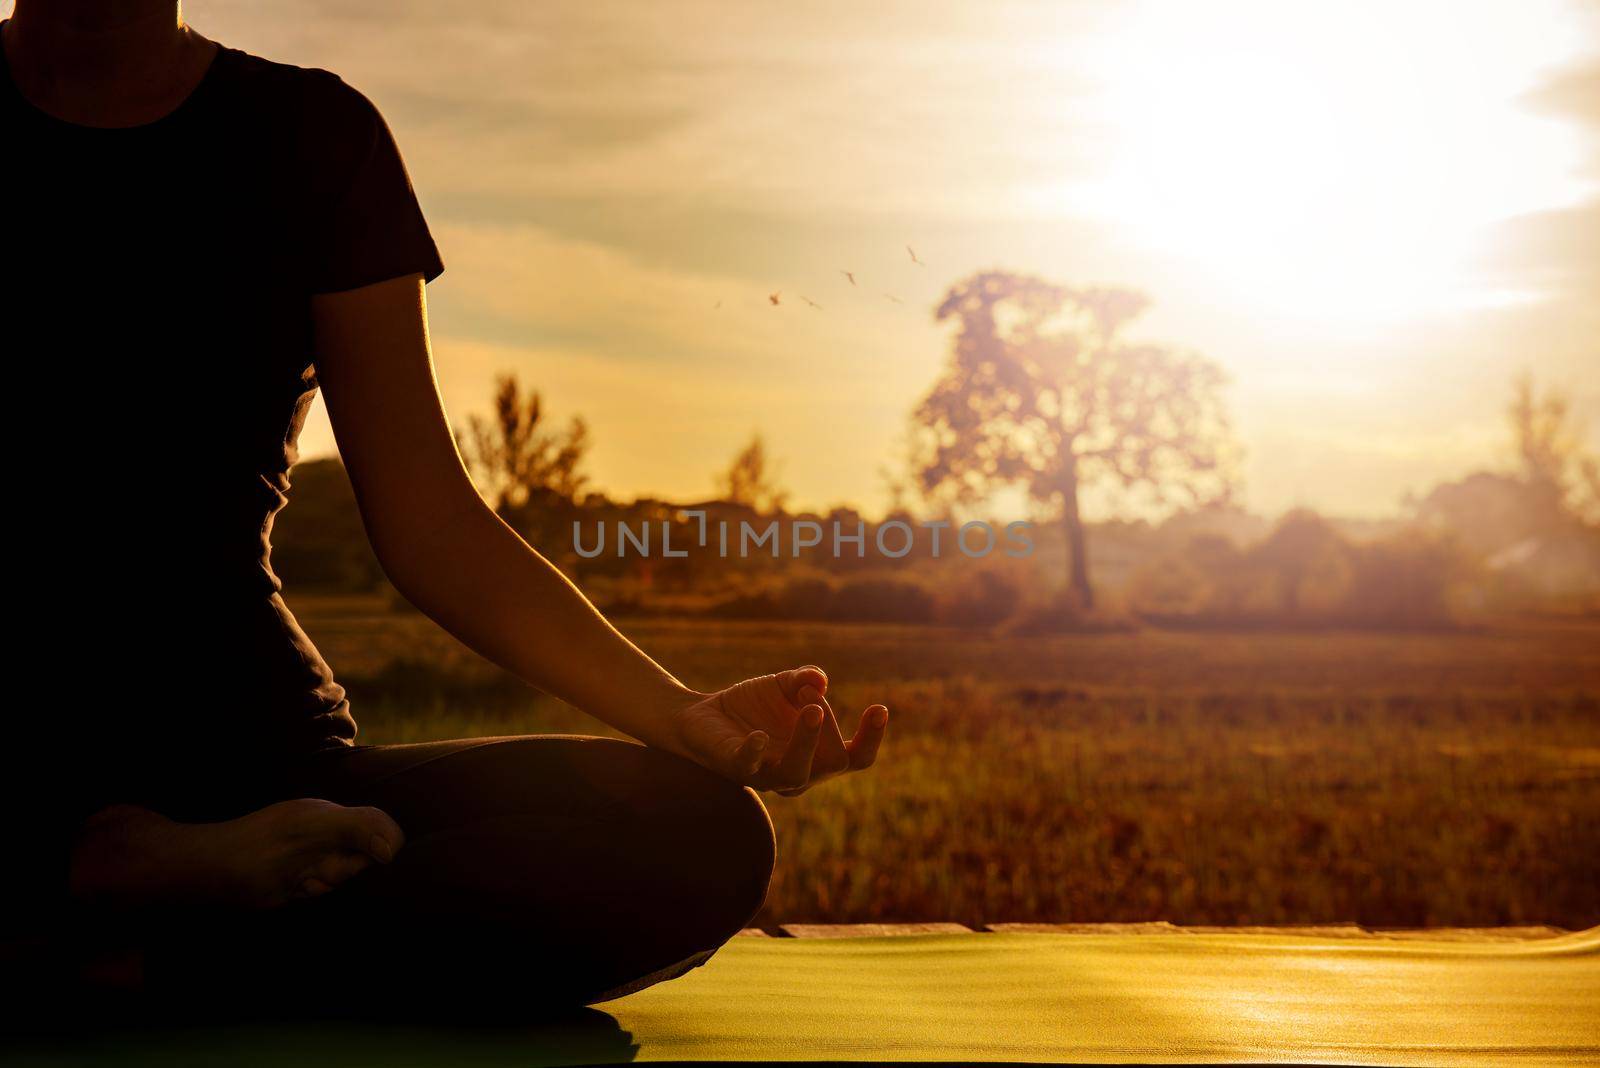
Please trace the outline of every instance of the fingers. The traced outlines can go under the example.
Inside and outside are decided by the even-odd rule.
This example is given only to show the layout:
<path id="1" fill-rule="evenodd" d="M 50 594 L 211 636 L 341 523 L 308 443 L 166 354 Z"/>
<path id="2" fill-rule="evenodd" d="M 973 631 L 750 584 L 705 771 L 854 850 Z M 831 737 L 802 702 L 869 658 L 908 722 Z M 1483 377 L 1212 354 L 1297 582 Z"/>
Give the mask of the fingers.
<path id="1" fill-rule="evenodd" d="M 813 759 L 825 716 L 822 707 L 816 704 L 808 704 L 802 709 L 791 740 L 779 763 L 761 777 L 763 788 L 783 791 L 804 789 L 809 783 Z"/>
<path id="2" fill-rule="evenodd" d="M 844 772 L 870 767 L 876 759 L 887 722 L 887 708 L 875 704 L 863 712 L 856 735 L 847 745 L 825 694 L 830 680 L 819 666 L 810 665 L 742 682 L 717 695 L 728 731 L 715 730 L 716 744 L 694 746 L 702 763 L 752 787 L 790 794 L 802 792 L 813 783 Z M 781 755 L 772 747 L 772 732 L 776 727 L 778 736 L 788 733 Z"/>
<path id="3" fill-rule="evenodd" d="M 825 716 L 813 762 L 813 775 L 818 778 L 827 778 L 847 770 L 850 766 L 849 759 L 841 729 L 833 710 L 826 699 L 817 688 L 808 682 L 800 688 L 798 706 L 816 704 L 823 709 Z"/>
<path id="4" fill-rule="evenodd" d="M 846 745 L 850 760 L 850 770 L 861 770 L 871 766 L 875 761 L 879 747 L 886 731 L 889 710 L 884 705 L 872 705 L 862 712 L 857 731 Z"/>
<path id="5" fill-rule="evenodd" d="M 786 697 L 794 704 L 798 706 L 810 701 L 815 701 L 825 695 L 828 685 L 827 674 L 813 664 L 780 673 L 778 679 L 780 688 Z M 816 697 L 807 699 L 801 692 L 808 687 L 815 691 Z"/>

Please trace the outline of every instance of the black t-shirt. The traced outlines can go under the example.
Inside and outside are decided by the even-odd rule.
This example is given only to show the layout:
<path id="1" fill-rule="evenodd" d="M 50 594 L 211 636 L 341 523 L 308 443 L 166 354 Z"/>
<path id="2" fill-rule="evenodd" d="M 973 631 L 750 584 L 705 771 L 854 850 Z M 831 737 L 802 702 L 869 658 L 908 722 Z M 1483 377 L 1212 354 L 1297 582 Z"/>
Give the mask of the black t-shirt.
<path id="1" fill-rule="evenodd" d="M 0 204 L 0 349 L 10 386 L 5 488 L 14 632 L 8 643 L 12 722 L 43 723 L 53 752 L 71 749 L 52 793 L 68 806 L 109 799 L 173 798 L 177 807 L 254 769 L 354 737 L 344 692 L 283 604 L 269 560 L 272 517 L 285 504 L 298 433 L 316 388 L 309 297 L 413 274 L 433 279 L 443 269 L 390 131 L 372 103 L 329 72 L 284 65 L 222 47 L 199 86 L 177 109 L 154 123 L 120 130 L 84 127 L 54 119 L 20 96 L 0 55 L 0 122 L 5 198 Z"/>

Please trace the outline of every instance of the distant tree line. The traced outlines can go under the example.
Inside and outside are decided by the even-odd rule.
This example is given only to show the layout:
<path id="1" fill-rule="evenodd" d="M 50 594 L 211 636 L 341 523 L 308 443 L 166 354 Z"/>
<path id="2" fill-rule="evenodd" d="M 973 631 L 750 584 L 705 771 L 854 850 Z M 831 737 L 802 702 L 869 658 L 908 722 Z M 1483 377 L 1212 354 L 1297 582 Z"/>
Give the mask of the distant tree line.
<path id="1" fill-rule="evenodd" d="M 582 418 L 552 426 L 542 396 L 507 374 L 497 380 L 488 414 L 472 414 L 456 434 L 463 460 L 485 499 L 507 523 L 616 610 L 773 619 L 847 619 L 1044 629 L 1118 627 L 1137 620 L 1192 626 L 1438 626 L 1488 611 L 1548 608 L 1593 611 L 1600 602 L 1600 477 L 1564 395 L 1518 380 L 1508 414 L 1515 441 L 1515 470 L 1473 474 L 1408 502 L 1409 518 L 1377 530 L 1355 530 L 1301 509 L 1270 526 L 1231 506 L 1239 455 L 1221 398 L 1224 375 L 1199 354 L 1130 339 L 1127 328 L 1148 303 L 1129 289 L 1072 289 L 1023 275 L 984 271 L 954 285 L 934 313 L 955 326 L 948 365 L 912 413 L 904 473 L 894 471 L 895 509 L 873 523 L 846 506 L 821 514 L 795 511 L 764 439 L 756 432 L 715 477 L 716 497 L 700 502 L 616 501 L 593 489 L 584 467 L 593 440 Z M 778 518 L 841 524 L 874 538 L 880 522 L 974 513 L 997 489 L 1021 487 L 1046 523 L 1035 554 L 1026 561 L 936 558 L 925 540 L 902 558 L 809 552 L 728 562 L 700 546 L 690 510 L 712 523 Z M 348 482 L 336 460 L 297 465 L 293 505 L 280 517 L 273 561 L 293 587 L 358 592 L 387 590 L 366 540 Z M 667 524 L 684 558 L 580 557 L 573 549 L 574 524 Z M 1163 523 L 1084 520 L 1081 495 L 1095 486 L 1113 486 L 1176 509 Z M 1096 595 L 1101 584 L 1118 592 L 1108 603 Z M 1091 534 L 1101 546 L 1098 564 L 1088 548 Z"/>

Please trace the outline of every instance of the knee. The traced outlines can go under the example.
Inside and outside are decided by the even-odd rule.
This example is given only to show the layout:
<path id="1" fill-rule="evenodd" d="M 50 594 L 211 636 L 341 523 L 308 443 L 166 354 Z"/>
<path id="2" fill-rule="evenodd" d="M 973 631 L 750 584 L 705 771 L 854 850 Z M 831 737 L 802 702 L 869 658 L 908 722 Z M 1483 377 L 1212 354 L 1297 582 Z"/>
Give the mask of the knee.
<path id="1" fill-rule="evenodd" d="M 688 805 L 678 810 L 674 837 L 682 850 L 681 863 L 676 866 L 686 908 L 701 917 L 703 949 L 715 948 L 751 921 L 763 906 L 774 869 L 776 853 L 775 834 L 767 810 L 755 791 L 708 774 Z"/>
<path id="2" fill-rule="evenodd" d="M 726 856 L 727 884 L 730 888 L 730 910 L 736 921 L 735 930 L 746 925 L 764 905 L 775 866 L 776 852 L 775 832 L 768 812 L 756 792 L 746 787 L 736 787 L 721 807 L 722 817 L 726 824 L 723 834 L 728 844 Z"/>

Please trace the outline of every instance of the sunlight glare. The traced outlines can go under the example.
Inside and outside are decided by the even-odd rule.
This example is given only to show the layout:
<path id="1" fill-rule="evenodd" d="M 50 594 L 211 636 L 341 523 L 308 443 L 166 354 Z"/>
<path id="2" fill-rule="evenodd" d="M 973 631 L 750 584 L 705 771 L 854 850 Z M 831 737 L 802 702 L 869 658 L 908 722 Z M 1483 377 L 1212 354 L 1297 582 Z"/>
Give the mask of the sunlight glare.
<path id="1" fill-rule="evenodd" d="M 1358 329 L 1398 318 L 1525 297 L 1474 282 L 1471 269 L 1493 224 L 1516 214 L 1573 204 L 1589 190 L 1575 175 L 1581 159 L 1578 137 L 1566 123 L 1527 109 L 1520 99 L 1569 59 L 1575 36 L 1564 8 L 1550 3 L 1475 5 L 1428 3 L 1310 5 L 1238 0 L 1224 6 L 1154 3 L 1138 7 L 1097 54 L 1096 123 L 1105 135 L 1105 166 L 1096 179 L 1065 192 L 1071 209 L 1102 218 L 1160 254 L 1195 262 L 1219 285 L 1278 315 L 1302 316 Z"/>

